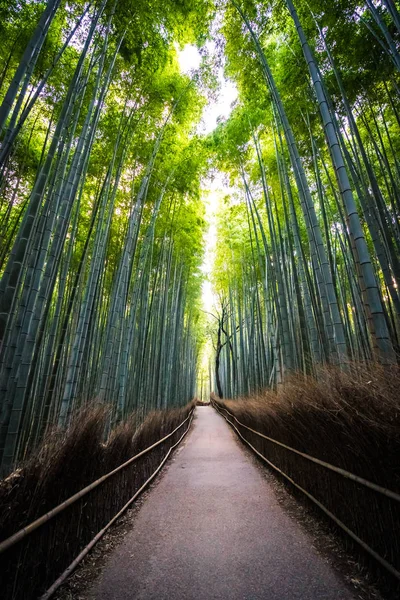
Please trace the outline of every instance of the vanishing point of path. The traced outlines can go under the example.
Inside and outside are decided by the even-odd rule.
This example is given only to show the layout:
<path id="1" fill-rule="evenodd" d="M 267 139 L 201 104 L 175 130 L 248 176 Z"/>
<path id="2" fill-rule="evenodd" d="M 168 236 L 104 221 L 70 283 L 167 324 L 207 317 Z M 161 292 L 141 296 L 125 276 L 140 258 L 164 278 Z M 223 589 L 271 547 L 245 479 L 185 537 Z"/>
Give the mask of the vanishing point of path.
<path id="1" fill-rule="evenodd" d="M 243 449 L 226 423 L 211 407 L 197 407 L 192 431 L 159 482 L 149 494 L 135 519 L 133 528 L 122 543 L 112 552 L 99 579 L 89 595 L 97 600 L 213 600 L 350 600 L 354 598 L 323 558 L 312 548 L 310 540 L 301 528 L 278 504 L 274 491 L 260 470 Z"/>

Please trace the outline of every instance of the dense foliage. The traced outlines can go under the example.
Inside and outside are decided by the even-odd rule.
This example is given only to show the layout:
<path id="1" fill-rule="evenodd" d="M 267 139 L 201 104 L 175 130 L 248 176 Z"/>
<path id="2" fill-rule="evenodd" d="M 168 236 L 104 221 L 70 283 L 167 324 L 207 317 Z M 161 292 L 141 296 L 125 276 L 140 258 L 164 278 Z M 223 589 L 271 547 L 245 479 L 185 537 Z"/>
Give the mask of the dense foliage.
<path id="1" fill-rule="evenodd" d="M 194 129 L 204 105 L 210 77 L 206 63 L 190 78 L 180 72 L 177 51 L 187 42 L 204 45 L 212 15 L 210 2 L 120 2 L 104 0 L 92 3 L 50 0 L 46 3 L 27 0 L 1 4 L 1 65 L 0 236 L 1 240 L 0 329 L 1 346 L 0 363 L 1 412 L 0 451 L 4 471 L 26 454 L 52 425 L 67 426 L 75 409 L 94 399 L 111 405 L 109 428 L 135 410 L 141 418 L 151 409 L 185 405 L 194 395 L 199 344 L 198 328 L 205 213 L 200 197 L 200 181 L 206 165 L 203 147 Z"/>
<path id="2" fill-rule="evenodd" d="M 290 371 L 314 373 L 321 362 L 345 366 L 349 360 L 377 360 L 384 364 L 396 363 L 399 343 L 400 285 L 399 44 L 400 17 L 393 0 L 340 2 L 276 0 L 124 1 L 26 0 L 0 3 L 0 97 L 0 452 L 5 473 L 55 425 L 67 427 L 75 410 L 95 399 L 110 405 L 109 429 L 136 410 L 141 420 L 150 409 L 184 405 L 194 394 L 200 345 L 205 336 L 200 302 L 205 224 L 202 183 L 212 168 L 225 173 L 235 191 L 220 206 L 214 282 L 219 301 L 215 336 L 217 389 L 220 395 L 233 396 L 282 382 Z M 214 97 L 216 68 L 221 62 L 240 93 L 233 112 L 209 137 L 200 136 L 196 127 L 208 97 Z M 201 67 L 189 77 L 179 71 L 177 51 L 187 43 L 196 44 L 202 56 Z"/>
<path id="3" fill-rule="evenodd" d="M 280 383 L 288 373 L 298 370 L 313 373 L 319 363 L 332 363 L 344 366 L 351 360 L 377 360 L 388 365 L 398 360 L 400 303 L 399 153 L 399 14 L 393 2 L 305 2 L 301 0 L 266 2 L 232 0 L 226 5 L 221 32 L 225 46 L 227 74 L 237 82 L 240 98 L 230 118 L 218 126 L 212 141 L 218 167 L 226 172 L 237 192 L 222 205 L 219 220 L 215 282 L 222 303 L 218 314 L 217 373 L 218 394 L 230 397 Z"/>

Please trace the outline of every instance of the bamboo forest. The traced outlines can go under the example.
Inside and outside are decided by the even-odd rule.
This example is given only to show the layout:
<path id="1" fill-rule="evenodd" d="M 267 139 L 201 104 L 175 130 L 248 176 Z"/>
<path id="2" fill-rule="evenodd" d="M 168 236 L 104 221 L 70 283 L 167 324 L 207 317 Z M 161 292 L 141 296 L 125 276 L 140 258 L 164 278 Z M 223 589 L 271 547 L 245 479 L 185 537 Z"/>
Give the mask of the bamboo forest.
<path id="1" fill-rule="evenodd" d="M 25 511 L 8 530 L 0 517 L 4 539 L 139 450 L 172 432 L 197 402 L 230 411 L 253 429 L 392 490 L 400 492 L 400 473 L 394 457 L 399 442 L 400 258 L 400 8 L 393 0 L 1 0 L 0 5 L 0 470 L 0 509 L 12 505 L 15 477 L 25 481 L 25 465 L 51 463 L 55 447 L 66 447 L 62 460 L 67 460 L 69 432 L 98 417 L 98 449 L 124 444 L 118 436 L 133 428 L 135 441 L 153 417 L 155 430 L 143 445 L 126 446 L 119 459 L 104 461 L 71 488 Z M 342 438 L 345 426 L 359 437 L 364 458 L 367 437 L 389 457 L 388 476 L 376 462 L 377 481 L 342 450 L 352 446 L 352 434 Z M 382 550 L 377 532 L 367 542 L 400 577 L 398 541 Z M 8 598 L 29 598 L 27 589 L 17 575 Z M 340 414 L 342 445 L 329 432 L 330 423 Z M 78 459 L 96 464 L 89 447 Z M 357 523 L 346 524 L 363 539 Z M 376 419 L 376 437 L 366 428 Z"/>

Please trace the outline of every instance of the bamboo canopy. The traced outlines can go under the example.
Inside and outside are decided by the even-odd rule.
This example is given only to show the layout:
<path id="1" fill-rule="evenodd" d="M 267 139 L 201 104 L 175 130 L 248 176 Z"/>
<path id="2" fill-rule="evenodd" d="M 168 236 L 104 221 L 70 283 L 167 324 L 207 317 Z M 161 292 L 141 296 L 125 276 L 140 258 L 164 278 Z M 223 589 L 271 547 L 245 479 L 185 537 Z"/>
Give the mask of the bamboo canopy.
<path id="1" fill-rule="evenodd" d="M 344 370 L 349 361 L 376 361 L 389 366 L 398 361 L 400 301 L 400 250 L 399 77 L 400 17 L 393 0 L 348 3 L 296 0 L 155 1 L 35 2 L 24 0 L 1 7 L 0 98 L 0 454 L 2 473 L 9 473 L 54 427 L 67 428 L 78 409 L 95 401 L 109 406 L 108 431 L 135 412 L 141 421 L 150 410 L 182 406 L 195 396 L 199 378 L 201 390 L 208 389 L 200 359 L 208 337 L 213 339 L 211 387 L 224 397 L 234 397 L 267 387 L 276 388 L 294 371 L 315 374 L 320 364 L 333 364 Z M 203 264 L 207 224 L 203 195 L 216 171 L 229 179 L 231 190 L 217 206 L 217 239 L 212 275 L 216 304 L 212 317 L 202 309 Z M 203 135 L 198 125 L 205 105 L 215 101 L 222 65 L 239 92 L 228 119 L 221 118 L 213 132 Z M 179 69 L 179 53 L 186 44 L 196 46 L 201 65 L 185 74 Z"/>

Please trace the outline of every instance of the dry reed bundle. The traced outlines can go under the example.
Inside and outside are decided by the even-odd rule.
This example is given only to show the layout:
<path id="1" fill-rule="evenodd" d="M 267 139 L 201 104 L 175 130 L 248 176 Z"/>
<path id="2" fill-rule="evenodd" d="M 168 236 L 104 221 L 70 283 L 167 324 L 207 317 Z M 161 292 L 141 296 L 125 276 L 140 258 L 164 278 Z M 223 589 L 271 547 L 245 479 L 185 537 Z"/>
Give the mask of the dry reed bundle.
<path id="1" fill-rule="evenodd" d="M 344 371 L 334 367 L 320 367 L 316 378 L 300 374 L 293 374 L 277 392 L 266 390 L 248 397 L 222 401 L 214 397 L 214 402 L 230 411 L 240 422 L 267 436 L 307 454 L 348 471 L 395 492 L 400 492 L 400 370 L 398 366 L 385 367 L 375 364 L 349 364 Z M 398 570 L 400 570 L 400 504 L 395 501 L 308 460 L 239 426 L 241 433 L 254 447 L 298 484 L 310 493 L 357 535 Z M 379 576 L 384 578 L 388 590 L 398 590 L 398 582 L 379 569 Z M 363 555 L 369 566 L 376 572 L 376 564 Z M 346 537 L 346 543 L 354 550 L 354 545 Z"/>
<path id="2" fill-rule="evenodd" d="M 191 403 L 183 408 L 150 413 L 141 426 L 137 425 L 134 417 L 116 427 L 104 444 L 104 435 L 108 414 L 104 406 L 91 406 L 77 414 L 68 432 L 52 431 L 35 454 L 17 470 L 0 483 L 0 540 L 4 540 L 91 483 L 173 431 L 188 415 L 195 403 Z M 0 584 L 3 597 L 9 600 L 27 600 L 35 598 L 47 588 L 103 526 L 109 521 L 143 484 L 158 465 L 168 450 L 183 433 L 179 430 L 173 436 L 90 492 L 26 538 L 1 555 Z"/>

